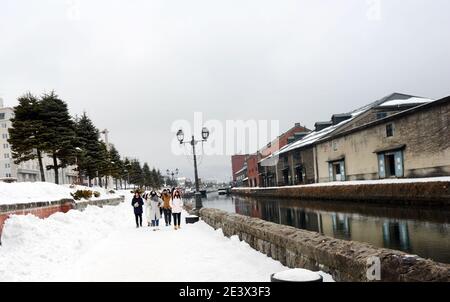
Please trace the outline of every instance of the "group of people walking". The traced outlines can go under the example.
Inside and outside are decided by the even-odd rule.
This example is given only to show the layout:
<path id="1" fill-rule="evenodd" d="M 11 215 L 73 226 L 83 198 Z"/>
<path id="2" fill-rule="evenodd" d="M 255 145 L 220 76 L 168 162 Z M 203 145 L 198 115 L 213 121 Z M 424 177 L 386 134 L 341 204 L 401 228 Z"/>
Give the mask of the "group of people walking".
<path id="1" fill-rule="evenodd" d="M 183 203 L 180 192 L 174 188 L 172 190 L 168 189 L 165 189 L 160 193 L 153 190 L 145 193 L 141 196 L 140 192 L 135 192 L 131 204 L 134 208 L 135 219 L 137 228 L 142 227 L 142 216 L 144 212 L 144 205 L 145 207 L 145 214 L 149 227 L 154 227 L 153 230 L 159 230 L 159 221 L 163 215 L 166 226 L 172 226 L 172 216 L 175 231 L 176 230 L 180 229 L 181 223 L 181 214 L 183 207 Z"/>

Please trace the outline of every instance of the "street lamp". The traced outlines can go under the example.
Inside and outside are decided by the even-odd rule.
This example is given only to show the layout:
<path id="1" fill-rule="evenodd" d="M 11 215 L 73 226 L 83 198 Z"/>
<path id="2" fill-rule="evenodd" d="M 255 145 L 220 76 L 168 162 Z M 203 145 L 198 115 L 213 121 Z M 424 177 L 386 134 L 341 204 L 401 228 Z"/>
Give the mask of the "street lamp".
<path id="1" fill-rule="evenodd" d="M 195 201 L 196 209 L 197 211 L 201 209 L 202 208 L 202 204 L 201 195 L 199 188 L 198 171 L 197 166 L 197 162 L 195 146 L 198 142 L 203 142 L 207 141 L 208 138 L 210 133 L 208 129 L 205 127 L 203 127 L 201 132 L 202 140 L 195 140 L 194 135 L 192 135 L 192 139 L 188 142 L 184 142 L 184 133 L 182 129 L 178 130 L 177 135 L 176 133 L 177 138 L 181 145 L 182 144 L 189 144 L 192 146 L 193 152 L 194 165 L 195 179 Z"/>
<path id="2" fill-rule="evenodd" d="M 202 135 L 203 141 L 206 141 L 208 139 L 209 135 L 210 134 L 208 129 L 205 127 L 203 127 L 202 130 Z"/>
<path id="3" fill-rule="evenodd" d="M 79 156 L 78 153 L 80 154 L 81 155 L 83 151 L 84 150 L 79 147 L 76 147 L 75 150 L 77 153 L 75 156 L 75 163 L 77 167 L 78 171 L 78 184 L 81 185 L 82 185 L 82 179 L 81 170 L 79 166 L 78 157 Z"/>
<path id="4" fill-rule="evenodd" d="M 178 130 L 177 134 L 177 138 L 180 143 L 182 143 L 184 139 L 184 134 L 182 130 L 180 130 L 182 129 Z"/>
<path id="5" fill-rule="evenodd" d="M 170 177 L 171 175 L 172 182 L 174 185 L 175 181 L 175 177 L 174 179 L 175 174 L 177 176 L 179 173 L 179 169 L 177 169 L 179 168 L 175 169 L 175 171 L 171 171 L 168 169 L 167 168 L 166 172 L 168 176 L 169 179 Z"/>

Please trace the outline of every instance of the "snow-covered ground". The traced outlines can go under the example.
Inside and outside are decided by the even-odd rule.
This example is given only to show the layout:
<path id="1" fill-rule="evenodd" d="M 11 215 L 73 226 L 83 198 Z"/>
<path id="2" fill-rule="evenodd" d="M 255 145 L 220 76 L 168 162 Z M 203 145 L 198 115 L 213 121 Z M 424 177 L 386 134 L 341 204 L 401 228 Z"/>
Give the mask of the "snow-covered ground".
<path id="1" fill-rule="evenodd" d="M 286 188 L 307 187 L 311 187 L 334 186 L 357 185 L 381 184 L 402 183 L 413 183 L 436 182 L 450 182 L 450 176 L 445 176 L 443 177 L 417 178 L 388 179 L 372 180 L 349 181 L 318 183 L 306 185 L 287 186 L 279 187 L 257 187 L 247 188 L 249 187 L 233 188 L 238 190 L 257 189 L 273 189 Z"/>
<path id="2" fill-rule="evenodd" d="M 134 217 L 128 194 L 126 202 L 118 206 L 106 206 L 102 208 L 90 206 L 83 212 L 72 210 L 65 214 L 57 213 L 46 219 L 39 219 L 31 215 L 23 216 L 13 216 L 6 221 L 0 248 L 0 281 L 226 281 L 269 281 L 271 274 L 287 270 L 282 264 L 251 248 L 247 243 L 239 241 L 238 237 L 226 238 L 220 230 L 215 230 L 202 221 L 192 225 L 185 225 L 182 217 L 182 228 L 176 231 L 171 227 L 161 226 L 159 232 L 147 227 L 136 229 L 134 223 Z M 330 276 L 324 274 L 326 280 L 330 280 Z"/>
<path id="3" fill-rule="evenodd" d="M 43 182 L 28 182 L 8 183 L 0 182 L 0 204 L 8 204 L 25 203 L 45 201 L 54 201 L 66 198 L 72 198 L 70 194 L 79 189 L 88 189 L 100 192 L 101 196 L 97 198 L 93 197 L 90 200 L 120 197 L 118 194 L 109 194 L 107 189 L 96 187 L 90 188 L 82 186 L 77 186 L 74 188 L 70 188 L 70 185 L 57 185 L 53 183 Z"/>

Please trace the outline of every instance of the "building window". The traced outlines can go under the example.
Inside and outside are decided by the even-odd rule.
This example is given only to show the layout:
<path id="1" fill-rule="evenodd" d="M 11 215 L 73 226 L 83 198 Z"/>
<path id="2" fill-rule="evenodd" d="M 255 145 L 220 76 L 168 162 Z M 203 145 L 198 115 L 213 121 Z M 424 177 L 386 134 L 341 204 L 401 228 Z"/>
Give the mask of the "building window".
<path id="1" fill-rule="evenodd" d="M 5 139 L 9 138 L 8 137 L 8 136 L 5 132 L 3 135 L 2 133 L 2 138 Z"/>
<path id="2" fill-rule="evenodd" d="M 4 120 L 5 118 L 5 113 L 0 113 L 0 120 Z"/>
<path id="3" fill-rule="evenodd" d="M 6 123 L 2 123 L 2 128 L 7 128 L 7 124 Z"/>
<path id="4" fill-rule="evenodd" d="M 9 157 L 10 159 L 10 154 L 9 153 L 5 153 L 4 156 L 4 158 L 8 159 Z"/>
<path id="5" fill-rule="evenodd" d="M 3 144 L 4 149 L 8 149 L 9 147 L 9 145 L 7 144 Z"/>
<path id="6" fill-rule="evenodd" d="M 393 137 L 394 135 L 394 125 L 392 124 L 387 124 L 386 127 L 386 136 L 389 137 Z"/>
<path id="7" fill-rule="evenodd" d="M 387 113 L 385 112 L 378 112 L 376 115 L 377 120 L 382 119 L 386 117 L 387 117 Z"/>

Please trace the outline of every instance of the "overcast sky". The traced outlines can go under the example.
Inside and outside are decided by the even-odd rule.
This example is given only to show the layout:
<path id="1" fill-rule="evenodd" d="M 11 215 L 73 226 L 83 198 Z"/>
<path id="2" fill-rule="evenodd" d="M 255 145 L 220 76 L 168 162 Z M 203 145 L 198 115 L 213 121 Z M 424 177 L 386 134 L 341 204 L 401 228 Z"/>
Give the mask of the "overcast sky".
<path id="1" fill-rule="evenodd" d="M 287 130 L 296 122 L 312 127 L 315 121 L 329 119 L 331 114 L 345 112 L 378 99 L 395 91 L 434 98 L 450 95 L 450 0 L 348 0 L 344 1 L 326 0 L 297 1 L 291 0 L 160 0 L 88 0 L 70 1 L 52 0 L 0 0 L 0 95 L 8 106 L 14 106 L 18 96 L 28 91 L 38 94 L 54 89 L 68 104 L 73 115 L 86 111 L 100 129 L 109 128 L 111 140 L 123 154 L 138 158 L 164 170 L 180 168 L 181 174 L 193 178 L 192 163 L 189 157 L 172 155 L 171 142 L 175 134 L 171 130 L 172 121 L 179 119 L 192 120 L 194 111 L 202 112 L 205 119 L 230 120 L 279 120 L 281 130 Z M 203 156 L 200 166 L 200 177 L 229 180 L 231 175 L 229 156 Z"/>

